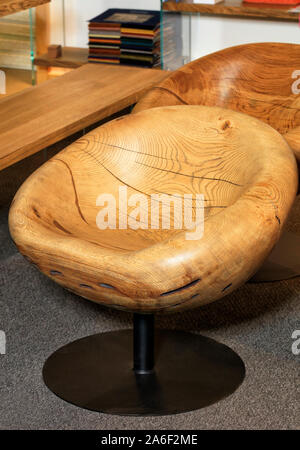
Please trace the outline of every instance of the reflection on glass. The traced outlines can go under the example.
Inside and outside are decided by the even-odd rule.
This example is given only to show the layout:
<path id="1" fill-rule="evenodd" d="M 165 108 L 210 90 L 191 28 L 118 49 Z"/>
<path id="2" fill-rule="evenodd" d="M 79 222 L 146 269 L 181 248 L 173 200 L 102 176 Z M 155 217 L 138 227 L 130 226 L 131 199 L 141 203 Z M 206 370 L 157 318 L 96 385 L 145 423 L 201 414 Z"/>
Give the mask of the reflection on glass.
<path id="1" fill-rule="evenodd" d="M 5 94 L 11 94 L 21 90 L 35 83 L 35 74 L 33 65 L 35 38 L 35 9 L 29 9 L 5 16 L 0 18 L 0 58 L 1 80 L 5 79 L 5 83 L 4 90 L 1 83 L 0 98 Z"/>

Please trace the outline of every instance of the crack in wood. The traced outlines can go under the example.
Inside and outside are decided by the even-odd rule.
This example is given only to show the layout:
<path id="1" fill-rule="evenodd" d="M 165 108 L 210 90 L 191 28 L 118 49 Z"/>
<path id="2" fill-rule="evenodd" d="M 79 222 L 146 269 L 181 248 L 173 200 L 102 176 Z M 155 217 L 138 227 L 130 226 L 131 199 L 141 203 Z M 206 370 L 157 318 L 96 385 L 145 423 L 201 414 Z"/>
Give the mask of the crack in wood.
<path id="1" fill-rule="evenodd" d="M 51 161 L 59 161 L 63 163 L 67 168 L 70 174 L 73 187 L 75 195 L 75 203 L 80 216 L 86 224 L 88 224 L 82 212 L 80 207 L 79 202 L 78 196 L 74 179 L 72 172 L 68 164 L 63 160 L 60 160 L 62 159 L 56 157 Z"/>
<path id="2" fill-rule="evenodd" d="M 201 179 L 219 182 L 224 182 L 237 187 L 243 187 L 243 185 L 233 182 L 232 181 L 219 178 L 208 177 L 193 175 L 186 174 L 174 171 L 156 167 L 154 166 L 148 165 L 144 163 L 136 162 L 136 164 L 137 164 L 148 167 L 154 169 L 169 173 L 172 173 L 176 175 L 179 175 L 187 177 L 194 179 Z"/>
<path id="3" fill-rule="evenodd" d="M 130 188 L 148 197 L 149 198 L 151 198 L 151 194 L 149 194 L 138 189 L 133 186 L 130 185 L 123 180 L 118 177 L 111 171 L 100 161 L 93 155 L 85 149 L 81 149 L 81 150 L 95 160 L 96 162 L 121 183 Z M 204 209 L 209 208 L 225 208 L 228 206 L 226 205 L 207 205 L 209 206 L 204 206 Z M 153 199 L 153 201 L 161 202 L 160 201 L 160 200 Z M 162 192 L 158 192 L 159 194 L 163 194 Z M 191 208 L 195 209 L 195 206 Z M 132 216 L 127 216 L 130 217 Z"/>

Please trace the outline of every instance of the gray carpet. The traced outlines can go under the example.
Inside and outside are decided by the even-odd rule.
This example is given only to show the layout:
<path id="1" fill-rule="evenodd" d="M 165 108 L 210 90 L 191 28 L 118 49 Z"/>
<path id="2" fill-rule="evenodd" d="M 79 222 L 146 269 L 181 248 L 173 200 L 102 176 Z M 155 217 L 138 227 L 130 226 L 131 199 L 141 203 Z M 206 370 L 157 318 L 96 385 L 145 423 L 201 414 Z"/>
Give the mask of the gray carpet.
<path id="1" fill-rule="evenodd" d="M 0 357 L 0 429 L 170 429 L 174 430 L 195 429 L 300 429 L 299 355 L 293 355 L 291 348 L 293 331 L 300 328 L 300 278 L 282 282 L 258 284 L 248 284 L 219 301 L 194 311 L 157 319 L 157 327 L 187 330 L 203 333 L 231 346 L 244 360 L 247 372 L 245 382 L 233 395 L 214 405 L 194 412 L 171 416 L 142 418 L 131 418 L 107 415 L 87 411 L 71 405 L 59 399 L 47 389 L 43 383 L 41 374 L 44 361 L 57 348 L 73 340 L 90 334 L 131 327 L 131 316 L 125 313 L 107 309 L 84 300 L 64 290 L 42 275 L 17 252 L 9 237 L 7 226 L 7 210 L 0 210 L 0 330 L 5 330 L 7 337 L 7 354 Z M 293 213 L 293 231 L 300 231 L 300 201 Z"/>

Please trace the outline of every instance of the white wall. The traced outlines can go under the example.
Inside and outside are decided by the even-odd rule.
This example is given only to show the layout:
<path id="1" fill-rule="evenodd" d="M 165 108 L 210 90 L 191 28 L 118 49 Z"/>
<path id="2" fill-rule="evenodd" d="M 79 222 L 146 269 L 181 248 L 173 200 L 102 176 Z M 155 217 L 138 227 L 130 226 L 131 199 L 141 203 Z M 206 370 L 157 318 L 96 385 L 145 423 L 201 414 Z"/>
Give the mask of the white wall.
<path id="1" fill-rule="evenodd" d="M 227 47 L 244 43 L 257 42 L 291 42 L 300 44 L 300 29 L 297 22 L 287 22 L 247 19 L 224 17 L 217 17 L 198 15 L 193 15 L 191 21 L 192 38 L 191 55 L 193 59 L 221 49 Z M 117 7 L 121 8 L 154 9 L 158 10 L 160 6 L 160 0 L 65 0 L 66 32 L 65 37 L 67 46 L 83 47 L 87 47 L 88 37 L 88 30 L 87 21 L 97 15 L 109 8 Z M 52 0 L 51 4 L 51 43 L 59 44 L 63 44 L 62 19 L 62 0 Z"/>
<path id="2" fill-rule="evenodd" d="M 298 22 L 272 21 L 225 17 L 202 16 L 193 16 L 192 21 L 192 59 L 217 51 L 223 48 L 246 43 L 261 42 L 278 42 L 295 43 L 300 44 L 300 30 Z"/>
<path id="3" fill-rule="evenodd" d="M 87 21 L 110 8 L 154 9 L 152 10 L 160 10 L 160 0 L 73 0 L 65 0 L 66 32 L 66 46 L 83 47 L 87 47 L 88 39 L 88 26 Z M 59 44 L 63 44 L 62 21 L 62 0 L 52 0 L 50 4 L 51 18 L 51 43 Z"/>

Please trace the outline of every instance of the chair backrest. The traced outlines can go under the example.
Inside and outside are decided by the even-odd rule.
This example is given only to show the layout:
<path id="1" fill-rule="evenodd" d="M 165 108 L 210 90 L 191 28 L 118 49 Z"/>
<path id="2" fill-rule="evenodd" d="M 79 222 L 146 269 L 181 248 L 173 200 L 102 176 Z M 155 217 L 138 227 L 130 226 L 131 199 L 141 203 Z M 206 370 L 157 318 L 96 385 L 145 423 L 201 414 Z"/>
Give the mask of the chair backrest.
<path id="1" fill-rule="evenodd" d="M 225 107 L 251 115 L 269 124 L 287 138 L 296 155 L 300 160 L 300 45 L 279 43 L 260 43 L 236 46 L 205 56 L 186 65 L 174 72 L 160 84 L 156 86 L 136 105 L 134 112 L 153 107 L 170 105 L 191 104 Z"/>

